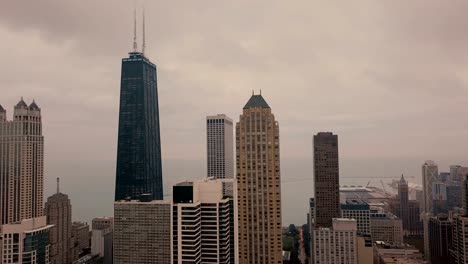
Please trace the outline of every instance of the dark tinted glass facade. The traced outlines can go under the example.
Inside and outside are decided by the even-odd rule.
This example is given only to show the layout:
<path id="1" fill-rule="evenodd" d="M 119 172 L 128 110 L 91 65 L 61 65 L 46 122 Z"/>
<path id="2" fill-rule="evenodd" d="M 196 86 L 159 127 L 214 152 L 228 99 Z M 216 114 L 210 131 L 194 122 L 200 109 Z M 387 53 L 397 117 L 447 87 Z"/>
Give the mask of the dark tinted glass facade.
<path id="1" fill-rule="evenodd" d="M 152 199 L 163 200 L 160 134 L 158 100 L 156 66 L 152 63 L 142 54 L 137 52 L 132 52 L 129 57 L 122 60 L 121 83 L 117 160 L 115 201 L 130 198 L 137 199 L 142 193 L 151 194 Z"/>
<path id="2" fill-rule="evenodd" d="M 32 233 L 28 233 L 24 239 L 23 254 L 23 262 L 21 263 L 27 264 L 34 263 L 41 264 L 45 264 L 49 263 L 48 251 L 49 241 L 49 234 L 47 230 Z"/>

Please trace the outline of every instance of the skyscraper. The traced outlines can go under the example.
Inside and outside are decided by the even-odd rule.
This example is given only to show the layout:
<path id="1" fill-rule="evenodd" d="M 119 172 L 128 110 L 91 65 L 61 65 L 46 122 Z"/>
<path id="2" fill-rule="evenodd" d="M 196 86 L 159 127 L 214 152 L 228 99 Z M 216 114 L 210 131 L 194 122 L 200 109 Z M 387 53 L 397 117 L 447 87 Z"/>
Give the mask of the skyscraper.
<path id="1" fill-rule="evenodd" d="M 422 174 L 423 194 L 423 198 L 422 203 L 423 201 L 422 215 L 424 235 L 424 250 L 427 256 L 429 253 L 430 248 L 429 241 L 429 220 L 432 215 L 434 211 L 434 204 L 433 189 L 434 183 L 438 182 L 438 178 L 439 174 L 438 171 L 438 167 L 434 161 L 428 160 L 422 166 Z"/>
<path id="2" fill-rule="evenodd" d="M 0 225 L 0 263 L 49 263 L 49 231 L 52 226 L 47 224 L 47 220 L 43 213 L 43 144 L 41 110 L 34 101 L 28 106 L 22 98 L 14 108 L 14 114 L 13 121 L 6 121 L 6 112 L 0 105 Z"/>
<path id="3" fill-rule="evenodd" d="M 449 246 L 452 241 L 452 224 L 450 219 L 448 219 L 447 215 L 441 214 L 437 216 L 430 217 L 429 222 L 429 252 L 425 254 L 427 255 L 432 264 L 438 264 L 449 263 L 449 256 L 450 258 L 449 250 Z"/>
<path id="4" fill-rule="evenodd" d="M 462 179 L 463 179 L 462 186 L 462 197 L 463 213 L 460 215 L 455 215 L 452 220 L 452 241 L 451 245 L 450 252 L 451 259 L 454 264 L 468 264 L 468 242 L 467 244 L 468 230 L 467 228 L 468 224 L 468 174 L 465 174 Z"/>
<path id="5" fill-rule="evenodd" d="M 332 218 L 340 218 L 340 206 L 339 183 L 339 171 L 338 148 L 338 136 L 330 132 L 321 132 L 314 136 L 314 169 L 315 217 L 315 226 L 320 227 L 332 227 Z"/>
<path id="6" fill-rule="evenodd" d="M 134 51 L 129 53 L 129 57 L 122 59 L 118 138 L 117 157 L 116 182 L 115 201 L 128 198 L 137 199 L 140 194 L 151 194 L 151 198 L 161 200 L 163 196 L 160 131 L 156 66 L 145 56 L 144 52 L 137 52 L 135 35 L 134 42 Z"/>
<path id="7" fill-rule="evenodd" d="M 434 163 L 436 162 L 428 160 L 424 163 L 422 167 L 422 171 L 423 193 L 423 206 L 422 211 L 426 213 L 431 213 L 433 210 L 433 183 L 437 182 L 439 173 L 438 172 L 438 166 Z"/>
<path id="8" fill-rule="evenodd" d="M 67 195 L 60 192 L 59 187 L 59 179 L 57 179 L 57 192 L 48 198 L 45 204 L 45 214 L 47 218 L 47 225 L 54 225 L 50 230 L 50 241 L 51 245 L 50 250 L 50 264 L 64 264 L 72 262 L 71 248 L 73 247 L 72 242 L 72 210 L 70 200 Z"/>
<path id="9" fill-rule="evenodd" d="M 459 181 L 462 179 L 458 179 L 458 169 L 462 166 L 458 165 L 451 165 L 450 168 L 450 181 Z"/>
<path id="10" fill-rule="evenodd" d="M 230 118 L 223 114 L 219 114 L 214 116 L 207 116 L 206 120 L 207 130 L 207 177 L 224 178 L 234 178 L 234 169 L 233 146 L 233 123 Z"/>
<path id="11" fill-rule="evenodd" d="M 267 264 L 278 264 L 282 263 L 281 193 L 280 170 L 279 126 L 268 104 L 261 95 L 252 95 L 243 109 L 243 113 L 236 125 L 236 150 L 239 232 L 239 263 L 244 264 L 256 263 Z"/>
<path id="12" fill-rule="evenodd" d="M 399 215 L 397 215 L 402 221 L 404 230 L 409 230 L 410 223 L 409 222 L 409 201 L 408 188 L 408 184 L 403 175 L 402 175 L 398 185 L 398 189 L 399 211 L 398 209 Z"/>
<path id="13" fill-rule="evenodd" d="M 409 235 L 422 235 L 422 225 L 420 211 L 420 203 L 415 200 L 409 200 L 409 193 L 408 182 L 405 180 L 403 174 L 398 184 L 398 194 L 395 200 L 390 203 L 390 210 L 398 217 L 402 220 L 404 234 Z"/>
<path id="14" fill-rule="evenodd" d="M 43 215 L 43 140 L 42 131 L 41 110 L 34 101 L 28 106 L 21 97 L 21 99 L 14 108 L 14 116 L 12 121 L 6 121 L 6 112 L 0 105 L 0 216 L 1 224 L 6 224 L 15 222 L 19 222 L 24 219 L 35 218 Z"/>

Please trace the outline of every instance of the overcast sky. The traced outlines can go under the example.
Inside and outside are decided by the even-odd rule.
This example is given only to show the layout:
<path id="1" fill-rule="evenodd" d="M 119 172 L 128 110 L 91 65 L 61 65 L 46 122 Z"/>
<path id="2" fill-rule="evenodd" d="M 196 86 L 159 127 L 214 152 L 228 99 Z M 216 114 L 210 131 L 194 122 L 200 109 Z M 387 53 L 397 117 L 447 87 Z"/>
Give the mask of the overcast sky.
<path id="1" fill-rule="evenodd" d="M 206 170 L 205 115 L 225 113 L 237 121 L 244 105 L 254 89 L 257 94 L 260 89 L 280 124 L 283 210 L 284 225 L 291 223 L 304 224 L 308 198 L 313 195 L 312 172 L 312 136 L 319 131 L 333 131 L 339 135 L 341 177 L 393 177 L 405 173 L 413 181 L 420 182 L 421 164 L 427 159 L 434 159 L 445 172 L 450 164 L 468 164 L 468 30 L 468 1 L 373 1 L 243 1 L 137 1 L 138 11 L 144 4 L 146 9 L 147 41 L 146 55 L 158 66 L 158 79 L 165 193 L 170 194 L 172 184 L 182 180 L 203 178 Z M 95 216 L 111 214 L 114 189 L 121 58 L 125 58 L 132 45 L 133 1 L 111 0 L 50 1 L 12 1 L 2 0 L 0 4 L 0 100 L 11 119 L 13 105 L 23 96 L 28 103 L 34 98 L 42 109 L 45 141 L 46 195 L 54 191 L 55 177 L 62 177 L 62 191 L 68 193 L 72 199 L 74 219 L 88 220 Z M 341 179 L 342 184 L 367 184 L 367 179 Z"/>

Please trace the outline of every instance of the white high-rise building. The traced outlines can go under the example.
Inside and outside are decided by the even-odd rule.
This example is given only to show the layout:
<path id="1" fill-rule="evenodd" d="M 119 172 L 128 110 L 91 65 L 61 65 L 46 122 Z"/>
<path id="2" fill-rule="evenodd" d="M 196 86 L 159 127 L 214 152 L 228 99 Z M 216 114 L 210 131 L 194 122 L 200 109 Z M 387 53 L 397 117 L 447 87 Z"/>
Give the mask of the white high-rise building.
<path id="1" fill-rule="evenodd" d="M 217 178 L 234 178 L 234 168 L 233 135 L 233 120 L 223 114 L 219 114 L 214 116 L 207 116 L 206 120 L 207 130 L 207 176 Z"/>
<path id="2" fill-rule="evenodd" d="M 49 230 L 54 225 L 47 225 L 47 220 L 45 216 L 27 219 L 18 222 L 7 224 L 1 226 L 0 245 L 2 246 L 0 249 L 0 263 L 3 264 L 42 263 L 49 264 L 49 253 L 50 249 L 49 238 Z"/>
<path id="3" fill-rule="evenodd" d="M 357 227 L 356 220 L 343 218 L 332 218 L 332 228 L 327 228 L 323 227 L 313 230 L 313 252 L 310 253 L 313 257 L 313 263 L 318 264 L 333 264 L 337 263 L 346 264 L 357 264 Z"/>
<path id="4" fill-rule="evenodd" d="M 114 260 L 114 264 L 150 264 L 154 263 L 163 264 L 172 264 L 172 207 L 170 201 L 158 200 L 143 200 L 119 201 L 114 202 L 114 240 L 113 244 Z"/>
<path id="5" fill-rule="evenodd" d="M 204 180 L 183 182 L 173 186 L 173 228 L 174 232 L 173 249 L 173 253 L 174 263 L 219 263 L 221 264 L 236 263 L 237 241 L 234 235 L 236 232 L 236 224 L 231 222 L 237 220 L 233 205 L 235 205 L 234 197 L 226 195 L 223 190 L 223 182 L 233 180 L 214 179 L 210 178 Z"/>
<path id="6" fill-rule="evenodd" d="M 98 255 L 102 259 L 102 264 L 113 264 L 112 258 L 113 252 L 112 253 L 113 241 L 113 235 L 114 217 L 97 217 L 92 220 L 91 251 L 92 255 Z"/>

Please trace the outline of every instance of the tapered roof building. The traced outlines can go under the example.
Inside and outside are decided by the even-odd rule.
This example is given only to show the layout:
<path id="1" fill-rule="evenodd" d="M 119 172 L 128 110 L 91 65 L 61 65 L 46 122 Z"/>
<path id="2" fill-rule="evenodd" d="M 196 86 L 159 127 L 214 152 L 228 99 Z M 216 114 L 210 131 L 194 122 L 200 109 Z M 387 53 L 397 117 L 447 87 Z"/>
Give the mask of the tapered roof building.
<path id="1" fill-rule="evenodd" d="M 144 54 L 144 41 L 142 53 L 137 50 L 135 33 L 133 52 L 129 52 L 129 57 L 122 60 L 118 135 L 115 201 L 129 198 L 136 199 L 142 194 L 150 194 L 152 199 L 162 200 L 163 194 L 160 129 L 156 65 L 151 62 Z"/>
<path id="2" fill-rule="evenodd" d="M 244 264 L 256 263 L 269 264 L 282 264 L 282 240 L 281 207 L 280 155 L 279 142 L 279 126 L 268 104 L 261 95 L 253 95 L 243 109 L 243 113 L 236 125 L 236 152 L 238 195 L 239 249 L 239 263 Z"/>

